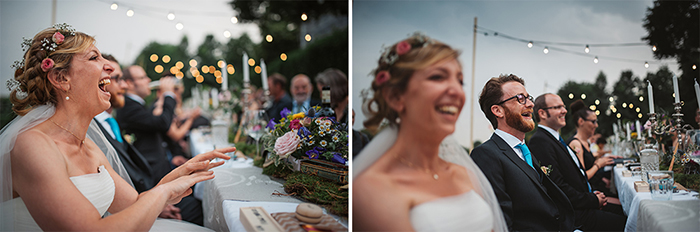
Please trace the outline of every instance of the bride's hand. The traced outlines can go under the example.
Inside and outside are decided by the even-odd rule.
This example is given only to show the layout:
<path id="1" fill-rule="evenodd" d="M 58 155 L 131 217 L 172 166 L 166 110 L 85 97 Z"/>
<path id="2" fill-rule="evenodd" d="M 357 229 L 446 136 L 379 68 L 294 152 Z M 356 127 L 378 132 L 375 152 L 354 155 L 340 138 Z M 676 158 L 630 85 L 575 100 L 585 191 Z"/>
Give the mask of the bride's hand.
<path id="1" fill-rule="evenodd" d="M 188 175 L 182 176 L 172 181 L 160 185 L 156 188 L 160 188 L 168 198 L 166 204 L 175 204 L 179 203 L 181 199 L 188 195 L 192 193 L 192 188 L 190 187 L 199 182 L 209 180 L 214 178 L 214 171 L 199 171 Z"/>
<path id="2" fill-rule="evenodd" d="M 229 147 L 227 148 L 223 148 L 208 152 L 200 154 L 194 157 L 172 171 L 162 178 L 158 185 L 170 182 L 182 176 L 189 175 L 196 172 L 205 171 L 218 166 L 223 165 L 225 161 L 213 162 L 209 162 L 215 158 L 220 158 L 225 160 L 229 160 L 230 156 L 226 155 L 225 153 L 233 152 L 237 149 L 234 147 Z"/>

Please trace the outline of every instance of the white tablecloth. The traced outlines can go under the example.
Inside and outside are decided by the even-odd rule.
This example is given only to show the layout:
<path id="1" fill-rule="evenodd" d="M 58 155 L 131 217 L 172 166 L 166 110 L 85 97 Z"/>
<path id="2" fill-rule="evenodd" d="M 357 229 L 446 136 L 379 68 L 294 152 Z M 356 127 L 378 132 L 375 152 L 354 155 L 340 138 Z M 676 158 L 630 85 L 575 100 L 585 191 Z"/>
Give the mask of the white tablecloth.
<path id="1" fill-rule="evenodd" d="M 671 231 L 677 231 L 681 228 L 685 228 L 689 225 L 691 226 L 698 223 L 697 210 L 694 220 L 685 220 L 684 217 L 676 217 L 677 220 L 671 221 L 664 219 L 668 214 L 663 212 L 670 211 L 677 211 L 672 208 L 691 208 L 700 203 L 699 199 L 693 196 L 697 192 L 684 192 L 674 193 L 671 201 L 652 201 L 650 192 L 635 192 L 634 185 L 634 181 L 641 181 L 641 176 L 622 177 L 622 172 L 626 168 L 620 168 L 614 167 L 614 181 L 617 192 L 624 211 L 628 216 L 625 230 L 626 232 L 645 231 L 652 229 L 644 226 L 661 224 L 674 226 L 670 227 L 656 227 Z M 640 202 L 645 206 L 640 209 Z M 700 225 L 697 228 L 695 231 L 700 231 Z M 638 225 L 638 218 L 640 222 L 645 222 Z M 643 214 L 644 218 L 640 218 Z"/>

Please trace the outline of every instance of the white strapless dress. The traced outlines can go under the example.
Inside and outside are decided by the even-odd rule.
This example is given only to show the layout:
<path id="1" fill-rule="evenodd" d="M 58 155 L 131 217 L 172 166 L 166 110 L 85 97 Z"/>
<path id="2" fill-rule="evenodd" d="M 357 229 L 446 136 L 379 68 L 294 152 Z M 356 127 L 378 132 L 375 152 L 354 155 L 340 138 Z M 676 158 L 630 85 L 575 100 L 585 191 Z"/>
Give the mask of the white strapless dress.
<path id="1" fill-rule="evenodd" d="M 415 206 L 410 211 L 411 224 L 416 231 L 493 231 L 493 217 L 491 209 L 485 200 L 473 190 L 462 194 L 441 198 Z"/>
<path id="2" fill-rule="evenodd" d="M 115 191 L 115 185 L 113 180 L 103 165 L 98 167 L 99 172 L 85 175 L 70 177 L 70 179 L 82 194 L 93 204 L 100 214 L 104 216 L 114 199 Z M 42 231 L 33 219 L 20 196 L 6 202 L 1 203 L 4 211 L 8 207 L 13 207 L 15 213 L 14 218 L 14 222 L 1 221 L 4 223 L 14 223 L 14 229 L 17 231 Z M 158 218 L 151 229 L 151 231 L 212 231 L 191 223 L 174 220 Z"/>

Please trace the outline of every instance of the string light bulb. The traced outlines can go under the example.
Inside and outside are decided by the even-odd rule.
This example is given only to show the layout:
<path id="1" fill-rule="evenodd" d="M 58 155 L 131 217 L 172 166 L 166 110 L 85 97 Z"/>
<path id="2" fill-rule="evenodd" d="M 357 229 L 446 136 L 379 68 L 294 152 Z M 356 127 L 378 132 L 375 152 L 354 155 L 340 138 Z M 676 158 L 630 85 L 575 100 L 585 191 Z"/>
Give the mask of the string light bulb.
<path id="1" fill-rule="evenodd" d="M 234 24 L 237 24 L 239 20 L 238 19 L 236 16 L 232 16 L 234 17 L 231 17 L 230 21 Z"/>
<path id="2" fill-rule="evenodd" d="M 129 9 L 126 13 L 126 14 L 128 17 L 132 17 L 134 15 L 134 11 L 131 9 Z"/>
<path id="3" fill-rule="evenodd" d="M 311 39 L 311 35 L 310 34 L 306 34 L 305 37 L 304 37 L 307 42 L 309 42 Z"/>
<path id="4" fill-rule="evenodd" d="M 533 46 L 533 42 L 531 41 L 529 41 L 527 45 L 529 47 L 527 48 L 532 48 Z"/>
<path id="5" fill-rule="evenodd" d="M 657 51 L 657 48 L 654 44 L 652 47 L 652 51 L 655 51 L 653 52 Z"/>
<path id="6" fill-rule="evenodd" d="M 118 5 L 115 1 L 115 3 L 112 3 L 110 7 L 111 10 L 117 10 L 118 9 Z"/>
<path id="7" fill-rule="evenodd" d="M 177 30 L 181 30 L 185 27 L 184 26 L 182 23 L 178 22 L 175 26 Z"/>
<path id="8" fill-rule="evenodd" d="M 545 46 L 544 51 L 543 49 L 544 54 L 548 54 L 549 52 L 549 50 L 547 46 Z"/>
<path id="9" fill-rule="evenodd" d="M 227 30 L 226 30 L 224 32 L 223 31 L 224 37 L 229 38 L 231 37 L 231 32 Z"/>
<path id="10" fill-rule="evenodd" d="M 597 64 L 599 61 L 598 57 L 596 56 L 593 61 L 593 62 Z"/>
<path id="11" fill-rule="evenodd" d="M 696 70 L 697 66 L 694 64 L 693 63 L 692 69 L 695 70 Z"/>
<path id="12" fill-rule="evenodd" d="M 175 19 L 175 14 L 171 12 L 169 12 L 167 16 L 168 20 L 172 21 L 173 20 Z"/>
<path id="13" fill-rule="evenodd" d="M 649 63 L 645 61 L 644 67 L 648 69 L 649 67 Z"/>
<path id="14" fill-rule="evenodd" d="M 306 13 L 302 13 L 301 17 L 302 21 L 306 21 L 308 18 L 307 14 Z"/>
<path id="15" fill-rule="evenodd" d="M 585 53 L 589 53 L 590 51 L 589 45 L 586 45 L 584 51 Z"/>
<path id="16" fill-rule="evenodd" d="M 265 38 L 268 43 L 272 42 L 273 40 L 273 38 L 269 33 Z"/>

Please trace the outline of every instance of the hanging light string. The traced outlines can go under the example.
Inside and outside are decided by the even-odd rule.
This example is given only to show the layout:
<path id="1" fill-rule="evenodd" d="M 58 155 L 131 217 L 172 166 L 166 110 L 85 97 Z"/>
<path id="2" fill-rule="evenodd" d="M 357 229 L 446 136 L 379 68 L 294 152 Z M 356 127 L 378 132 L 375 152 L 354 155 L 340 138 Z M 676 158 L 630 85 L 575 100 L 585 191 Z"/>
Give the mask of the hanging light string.
<path id="1" fill-rule="evenodd" d="M 119 5 L 117 9 L 123 7 L 130 10 L 136 11 L 136 13 L 156 19 L 167 21 L 182 25 L 182 21 L 175 22 L 168 19 L 167 15 L 171 13 L 175 14 L 176 18 L 181 15 L 192 16 L 205 16 L 217 18 L 226 18 L 225 21 L 229 22 L 230 18 L 234 15 L 232 13 L 219 11 L 203 11 L 181 10 L 170 10 L 161 8 L 138 4 L 130 3 L 126 4 L 122 2 L 106 0 L 96 0 L 96 1 L 105 3 L 109 5 L 115 4 Z M 191 22 L 187 22 L 189 27 L 193 25 L 201 27 L 207 26 L 211 26 L 204 24 L 198 23 L 188 24 Z"/>
<path id="2" fill-rule="evenodd" d="M 538 46 L 543 47 L 549 51 L 555 51 L 591 58 L 595 58 L 596 62 L 600 58 L 610 60 L 634 63 L 644 63 L 646 68 L 650 64 L 667 64 L 673 59 L 666 59 L 670 61 L 654 60 L 649 61 L 615 57 L 591 54 L 589 53 L 577 51 L 573 51 L 561 48 L 551 46 L 551 45 L 584 47 L 588 48 L 593 47 L 619 47 L 642 46 L 649 46 L 645 43 L 640 42 L 630 43 L 603 43 L 593 44 L 558 42 L 545 41 L 529 40 L 505 34 L 501 32 L 489 29 L 481 26 L 477 26 L 477 32 L 487 37 L 490 33 L 496 37 L 500 37 L 511 40 L 528 44 L 528 47 L 537 45 Z"/>

